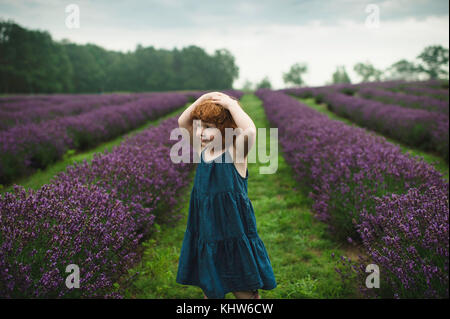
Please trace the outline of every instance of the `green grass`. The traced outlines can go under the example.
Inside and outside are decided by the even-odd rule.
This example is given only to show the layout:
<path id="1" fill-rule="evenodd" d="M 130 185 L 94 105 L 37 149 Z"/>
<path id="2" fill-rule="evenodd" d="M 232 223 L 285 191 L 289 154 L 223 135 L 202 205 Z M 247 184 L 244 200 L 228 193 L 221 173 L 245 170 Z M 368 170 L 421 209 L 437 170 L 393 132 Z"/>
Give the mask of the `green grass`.
<path id="1" fill-rule="evenodd" d="M 401 143 L 394 139 L 385 136 L 381 134 L 358 125 L 350 120 L 341 116 L 337 115 L 328 109 L 326 103 L 317 103 L 314 98 L 301 98 L 294 96 L 292 96 L 304 104 L 316 110 L 329 116 L 330 119 L 337 120 L 341 121 L 351 126 L 359 127 L 364 129 L 367 131 L 379 136 L 383 136 L 388 141 L 393 144 L 398 145 L 403 153 L 408 153 L 413 156 L 418 156 L 423 157 L 424 161 L 434 166 L 437 171 L 441 172 L 446 180 L 449 181 L 449 166 L 443 158 L 435 153 L 425 152 L 422 150 Z"/>
<path id="2" fill-rule="evenodd" d="M 149 121 L 143 125 L 133 130 L 110 141 L 101 144 L 94 148 L 87 151 L 77 153 L 73 150 L 70 150 L 65 154 L 63 159 L 49 166 L 43 170 L 39 169 L 34 174 L 19 179 L 12 184 L 6 187 L 0 186 L 0 193 L 9 192 L 13 190 L 13 185 L 16 184 L 21 185 L 28 189 L 29 188 L 37 190 L 43 185 L 49 183 L 54 176 L 61 172 L 65 171 L 67 166 L 73 165 L 75 163 L 80 163 L 85 160 L 89 162 L 93 159 L 95 153 L 99 153 L 110 152 L 113 148 L 113 147 L 118 145 L 128 136 L 130 137 L 146 129 L 151 126 L 156 126 L 162 121 L 181 113 L 185 108 L 191 104 L 191 102 L 182 107 L 171 112 L 155 120 Z"/>
<path id="3" fill-rule="evenodd" d="M 272 290 L 260 290 L 261 298 L 358 298 L 355 281 L 351 286 L 342 283 L 338 274 L 334 269 L 338 262 L 330 256 L 333 251 L 337 256 L 344 255 L 354 259 L 359 250 L 332 241 L 324 224 L 315 220 L 311 211 L 311 203 L 306 191 L 301 191 L 298 184 L 293 178 L 293 172 L 284 160 L 281 148 L 276 158 L 278 162 L 278 169 L 275 174 L 260 174 L 258 169 L 268 163 L 248 163 L 249 174 L 248 185 L 249 197 L 255 210 L 258 232 L 266 247 L 273 267 L 278 286 Z M 144 243 L 144 250 L 141 261 L 119 280 L 127 298 L 204 298 L 200 288 L 193 286 L 187 286 L 176 283 L 179 256 L 187 221 L 190 191 L 194 181 L 186 189 L 182 202 L 184 218 L 174 225 L 158 225 L 159 232 Z M 270 128 L 260 100 L 252 94 L 245 94 L 241 100 L 243 107 L 253 120 L 258 128 Z M 225 299 L 234 299 L 234 294 L 228 293 Z M 269 129 L 265 132 L 269 141 Z M 266 146 L 257 144 L 260 149 Z"/>

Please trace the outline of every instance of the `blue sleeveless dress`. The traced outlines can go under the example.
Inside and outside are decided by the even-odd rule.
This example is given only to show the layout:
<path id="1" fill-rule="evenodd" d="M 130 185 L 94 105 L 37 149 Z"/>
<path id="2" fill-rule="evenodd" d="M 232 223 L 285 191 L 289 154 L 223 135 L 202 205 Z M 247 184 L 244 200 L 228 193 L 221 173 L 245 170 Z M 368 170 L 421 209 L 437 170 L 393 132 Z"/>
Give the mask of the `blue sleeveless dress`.
<path id="1" fill-rule="evenodd" d="M 257 232 L 255 216 L 252 204 L 247 194 L 248 168 L 244 179 L 238 172 L 227 149 L 219 156 L 207 163 L 204 159 L 202 150 L 191 193 L 187 225 L 181 249 L 176 282 L 180 284 L 199 286 L 208 298 L 225 298 L 225 294 L 234 291 L 248 291 L 258 289 L 270 290 L 276 287 L 276 282 L 270 261 L 264 244 Z"/>

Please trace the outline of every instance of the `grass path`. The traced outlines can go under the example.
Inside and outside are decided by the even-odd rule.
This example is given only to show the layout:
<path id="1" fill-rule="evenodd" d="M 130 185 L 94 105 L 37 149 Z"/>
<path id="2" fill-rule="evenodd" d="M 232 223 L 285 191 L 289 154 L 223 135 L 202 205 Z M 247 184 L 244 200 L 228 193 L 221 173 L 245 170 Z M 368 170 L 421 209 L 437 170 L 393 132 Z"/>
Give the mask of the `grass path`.
<path id="1" fill-rule="evenodd" d="M 274 174 L 259 174 L 259 167 L 268 164 L 248 163 L 249 175 L 248 186 L 249 196 L 255 210 L 258 232 L 266 247 L 273 267 L 278 286 L 271 291 L 260 290 L 261 298 L 358 298 L 355 286 L 351 287 L 342 284 L 339 275 L 334 269 L 338 262 L 330 256 L 333 251 L 337 256 L 344 255 L 354 259 L 359 250 L 332 241 L 327 232 L 324 224 L 315 220 L 310 209 L 311 201 L 293 178 L 293 172 L 284 160 L 282 150 L 279 148 L 278 161 L 278 171 Z M 120 284 L 125 289 L 125 298 L 203 298 L 201 288 L 181 285 L 175 282 L 178 266 L 178 260 L 186 226 L 189 206 L 190 192 L 192 188 L 195 170 L 191 176 L 192 183 L 186 188 L 182 201 L 183 218 L 174 225 L 156 225 L 158 231 L 148 240 L 144 242 L 142 260 L 120 281 L 128 284 Z M 241 100 L 243 106 L 258 128 L 269 127 L 261 102 L 254 94 L 245 94 Z M 229 293 L 225 299 L 234 299 L 233 294 Z M 267 130 L 267 140 L 269 140 L 269 130 Z"/>
<path id="2" fill-rule="evenodd" d="M 359 125 L 346 118 L 340 116 L 334 113 L 328 109 L 326 103 L 317 103 L 314 98 L 301 98 L 291 95 L 291 96 L 295 98 L 304 104 L 318 111 L 327 115 L 332 119 L 341 121 L 349 125 L 362 128 L 369 132 L 373 133 L 373 134 L 385 137 L 387 141 L 393 144 L 398 145 L 403 153 L 407 152 L 414 156 L 421 156 L 428 163 L 434 166 L 437 170 L 443 174 L 445 179 L 449 182 L 449 166 L 442 157 L 436 154 L 430 152 L 426 152 L 422 150 L 403 144 L 394 139 L 385 136 L 377 132 L 370 130 Z"/>
<path id="3" fill-rule="evenodd" d="M 149 121 L 143 125 L 133 130 L 110 141 L 101 144 L 92 149 L 85 151 L 76 153 L 75 150 L 69 150 L 64 156 L 62 160 L 54 163 L 43 170 L 39 169 L 34 174 L 19 179 L 12 184 L 6 187 L 0 186 L 0 193 L 9 192 L 13 190 L 13 185 L 16 184 L 24 186 L 27 190 L 29 188 L 37 190 L 43 185 L 49 183 L 54 176 L 61 172 L 65 171 L 66 167 L 72 165 L 76 162 L 80 163 L 86 160 L 89 162 L 93 159 L 95 153 L 99 153 L 110 152 L 114 146 L 118 145 L 128 136 L 132 136 L 146 129 L 151 126 L 157 126 L 162 121 L 168 118 L 175 116 L 183 111 L 188 106 L 193 102 L 189 102 L 184 106 L 173 111 L 155 120 Z"/>

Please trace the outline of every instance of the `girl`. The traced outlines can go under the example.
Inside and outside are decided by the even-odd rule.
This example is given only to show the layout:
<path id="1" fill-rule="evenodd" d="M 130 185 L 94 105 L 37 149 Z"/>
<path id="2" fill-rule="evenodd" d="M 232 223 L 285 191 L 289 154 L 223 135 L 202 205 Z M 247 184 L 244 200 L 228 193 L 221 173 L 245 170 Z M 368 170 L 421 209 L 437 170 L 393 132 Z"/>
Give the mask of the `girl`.
<path id="1" fill-rule="evenodd" d="M 179 126 L 188 129 L 194 150 L 200 157 L 191 193 L 188 219 L 180 256 L 176 283 L 198 286 L 204 291 L 204 298 L 225 298 L 225 293 L 232 292 L 237 299 L 260 299 L 258 289 L 274 289 L 277 285 L 269 258 L 265 247 L 257 232 L 256 223 L 253 207 L 247 192 L 248 169 L 247 164 L 247 156 L 256 139 L 256 128 L 252 120 L 243 110 L 238 101 L 225 94 L 213 91 L 202 96 L 184 111 L 178 120 Z M 233 143 L 225 144 L 225 128 L 233 128 L 244 133 L 233 137 Z M 211 152 L 211 144 L 213 140 L 219 141 L 221 133 L 221 152 Z M 198 148 L 193 142 L 194 137 L 201 138 L 201 144 Z M 200 120 L 201 125 L 193 128 L 193 120 Z"/>

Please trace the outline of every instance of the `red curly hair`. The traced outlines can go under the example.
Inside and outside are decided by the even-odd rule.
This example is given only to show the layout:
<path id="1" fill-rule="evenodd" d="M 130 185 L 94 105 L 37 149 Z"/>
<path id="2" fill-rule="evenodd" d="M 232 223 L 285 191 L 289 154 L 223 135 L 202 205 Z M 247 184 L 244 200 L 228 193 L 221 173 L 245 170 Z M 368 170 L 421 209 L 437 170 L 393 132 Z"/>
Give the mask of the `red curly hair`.
<path id="1" fill-rule="evenodd" d="M 193 120 L 197 119 L 205 122 L 214 123 L 220 131 L 222 135 L 222 149 L 226 148 L 225 147 L 225 128 L 231 128 L 235 129 L 238 127 L 232 117 L 230 111 L 226 109 L 222 106 L 218 104 L 213 103 L 209 98 L 201 103 L 191 112 L 190 117 L 191 124 L 193 124 Z M 233 144 L 235 147 L 236 138 L 233 134 Z M 231 98 L 235 100 L 239 103 L 239 101 L 230 95 Z"/>

